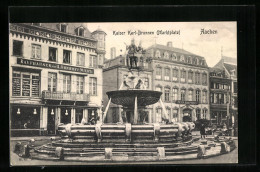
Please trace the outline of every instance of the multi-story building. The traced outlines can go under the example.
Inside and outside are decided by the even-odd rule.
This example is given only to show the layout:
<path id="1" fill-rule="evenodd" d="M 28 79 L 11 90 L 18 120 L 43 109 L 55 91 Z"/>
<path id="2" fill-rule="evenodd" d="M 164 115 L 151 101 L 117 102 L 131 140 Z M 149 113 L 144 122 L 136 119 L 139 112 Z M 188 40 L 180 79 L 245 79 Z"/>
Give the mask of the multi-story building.
<path id="1" fill-rule="evenodd" d="M 237 124 L 238 124 L 237 120 L 238 116 L 237 107 L 238 109 L 237 92 L 238 91 L 237 84 L 237 63 L 236 58 L 226 57 L 227 56 L 222 56 L 221 60 L 214 66 L 214 68 L 218 68 L 224 71 L 225 71 L 226 76 L 231 80 L 231 90 L 230 88 L 231 94 L 230 92 L 231 98 L 231 109 L 228 111 L 230 112 L 229 119 L 231 119 L 232 124 L 234 124 L 235 129 L 237 128 Z"/>
<path id="2" fill-rule="evenodd" d="M 105 52 L 105 39 L 106 33 L 99 29 L 91 33 L 85 25 L 81 23 L 11 23 L 9 35 L 10 93 L 10 119 L 11 135 L 24 135 L 55 134 L 57 127 L 60 123 L 80 123 L 83 116 L 87 121 L 90 115 L 100 115 L 100 111 L 102 103 L 102 68 Z"/>
<path id="3" fill-rule="evenodd" d="M 103 93 L 104 107 L 106 107 L 109 101 L 106 92 L 118 90 L 121 86 L 124 80 L 124 77 L 130 73 L 127 72 L 129 72 L 126 60 L 126 56 L 121 55 L 115 58 L 111 59 L 110 59 L 104 62 L 103 79 Z M 148 66 L 146 62 L 145 61 L 138 64 L 143 67 L 141 71 L 133 70 L 132 71 L 135 75 L 139 75 L 140 78 L 145 82 L 144 84 L 146 85 L 146 89 L 151 90 L 152 88 L 152 71 Z M 119 122 L 119 115 L 122 111 L 123 110 L 121 106 L 111 103 L 109 107 L 109 109 L 106 116 L 106 121 L 103 121 L 109 123 L 114 123 Z M 147 122 L 152 122 L 152 108 L 150 105 L 148 108 L 147 106 L 148 115 L 146 119 L 144 120 Z"/>
<path id="4" fill-rule="evenodd" d="M 167 45 L 162 45 L 156 44 L 150 47 L 146 50 L 149 55 L 152 59 L 151 65 L 153 70 L 152 89 L 164 92 L 161 97 L 167 110 L 168 116 L 171 121 L 195 121 L 202 118 L 205 119 L 210 119 L 209 104 L 209 93 L 208 86 L 209 82 L 208 67 L 204 57 L 199 56 L 182 49 L 172 47 L 172 42 L 168 42 Z M 161 122 L 163 113 L 161 105 L 158 103 L 153 106 L 154 116 L 154 122 Z"/>
<path id="5" fill-rule="evenodd" d="M 171 121 L 194 121 L 201 118 L 210 119 L 209 112 L 209 104 L 208 69 L 207 64 L 204 58 L 181 49 L 172 47 L 172 43 L 170 41 L 167 46 L 156 44 L 146 49 L 146 58 L 149 61 L 143 60 L 139 60 L 140 66 L 144 67 L 144 71 L 140 73 L 141 77 L 145 78 L 148 85 L 148 89 L 155 90 L 163 92 L 161 98 L 165 107 L 168 116 Z M 104 104 L 108 103 L 107 95 L 105 95 L 106 91 L 115 90 L 119 88 L 125 74 L 127 74 L 128 70 L 126 66 L 126 61 L 124 56 L 119 57 L 106 61 L 104 65 L 105 68 L 103 73 L 104 85 Z M 159 102 L 149 107 L 149 113 L 148 122 L 162 122 L 163 108 Z M 118 114 L 115 110 L 114 114 Z"/>
<path id="6" fill-rule="evenodd" d="M 227 75 L 227 74 L 224 69 L 214 68 L 210 68 L 210 73 L 209 77 L 210 85 L 210 108 L 211 114 L 210 118 L 213 125 L 220 125 L 225 123 L 228 124 L 228 119 L 229 113 L 231 106 L 230 102 L 231 98 L 231 80 Z"/>

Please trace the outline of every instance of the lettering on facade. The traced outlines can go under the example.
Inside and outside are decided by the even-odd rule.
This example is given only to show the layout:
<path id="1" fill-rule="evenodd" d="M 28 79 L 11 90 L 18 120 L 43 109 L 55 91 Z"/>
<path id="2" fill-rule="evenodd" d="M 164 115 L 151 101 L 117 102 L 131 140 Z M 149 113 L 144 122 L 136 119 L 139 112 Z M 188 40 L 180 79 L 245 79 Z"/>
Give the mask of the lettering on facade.
<path id="1" fill-rule="evenodd" d="M 59 64 L 50 63 L 46 62 L 37 61 L 25 59 L 17 58 L 17 64 L 32 66 L 38 67 L 49 68 L 53 69 L 64 70 L 76 72 L 91 74 L 94 74 L 94 69 L 83 68 L 79 67 L 75 67 Z"/>

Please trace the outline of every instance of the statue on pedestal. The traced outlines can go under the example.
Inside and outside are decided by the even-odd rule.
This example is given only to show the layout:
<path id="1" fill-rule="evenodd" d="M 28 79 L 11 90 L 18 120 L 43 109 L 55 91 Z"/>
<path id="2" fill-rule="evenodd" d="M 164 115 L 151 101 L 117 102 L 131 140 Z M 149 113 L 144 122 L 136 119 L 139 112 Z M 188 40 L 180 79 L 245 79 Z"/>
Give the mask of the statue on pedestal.
<path id="1" fill-rule="evenodd" d="M 127 55 L 127 67 L 128 65 L 129 69 L 138 68 L 137 61 L 138 63 L 138 57 L 137 55 L 142 53 L 143 52 L 143 48 L 141 46 L 141 40 L 138 47 L 135 45 L 135 41 L 133 38 L 131 41 L 131 45 L 127 46 L 126 44 L 126 50 L 128 50 Z M 135 68 L 134 66 L 135 64 Z"/>

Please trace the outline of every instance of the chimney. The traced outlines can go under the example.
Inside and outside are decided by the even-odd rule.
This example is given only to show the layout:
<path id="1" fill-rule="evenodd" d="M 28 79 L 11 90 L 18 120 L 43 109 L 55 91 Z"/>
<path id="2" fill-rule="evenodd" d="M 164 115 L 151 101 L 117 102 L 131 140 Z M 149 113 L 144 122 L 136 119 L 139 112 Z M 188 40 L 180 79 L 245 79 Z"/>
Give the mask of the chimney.
<path id="1" fill-rule="evenodd" d="M 112 47 L 110 51 L 112 52 L 110 52 L 111 54 L 111 59 L 115 58 L 116 56 L 116 48 L 114 47 Z"/>
<path id="2" fill-rule="evenodd" d="M 167 43 L 167 47 L 172 47 L 172 42 L 170 41 L 168 42 Z"/>

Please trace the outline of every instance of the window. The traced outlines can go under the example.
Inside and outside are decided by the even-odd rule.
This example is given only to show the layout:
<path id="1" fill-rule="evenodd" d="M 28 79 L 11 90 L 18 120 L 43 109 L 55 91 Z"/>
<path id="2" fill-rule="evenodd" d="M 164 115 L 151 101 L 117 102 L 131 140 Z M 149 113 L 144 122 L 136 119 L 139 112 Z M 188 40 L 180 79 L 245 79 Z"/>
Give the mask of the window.
<path id="1" fill-rule="evenodd" d="M 210 83 L 210 88 L 213 89 L 214 89 L 215 85 L 215 83 L 213 82 Z"/>
<path id="2" fill-rule="evenodd" d="M 76 109 L 76 116 L 75 123 L 81 123 L 81 121 L 83 117 L 83 109 Z"/>
<path id="3" fill-rule="evenodd" d="M 162 68 L 160 67 L 156 67 L 156 79 L 162 79 Z"/>
<path id="4" fill-rule="evenodd" d="M 57 48 L 49 47 L 49 61 L 57 61 Z"/>
<path id="5" fill-rule="evenodd" d="M 13 73 L 12 84 L 12 95 L 15 96 L 21 96 L 30 97 L 28 96 L 35 97 L 39 97 L 40 85 L 40 77 L 39 73 L 34 73 L 15 71 L 14 69 Z"/>
<path id="6" fill-rule="evenodd" d="M 206 85 L 207 83 L 207 75 L 208 74 L 204 73 L 202 75 L 202 84 Z"/>
<path id="7" fill-rule="evenodd" d="M 89 58 L 89 66 L 92 67 L 96 68 L 97 66 L 97 56 L 94 56 L 90 55 Z"/>
<path id="8" fill-rule="evenodd" d="M 199 102 L 200 102 L 200 90 L 196 90 L 196 101 Z"/>
<path id="9" fill-rule="evenodd" d="M 161 93 L 162 89 L 162 88 L 158 86 L 154 89 L 157 91 L 160 91 Z"/>
<path id="10" fill-rule="evenodd" d="M 177 123 L 178 111 L 178 109 L 176 108 L 177 109 L 173 109 L 173 114 L 172 118 L 175 118 Z"/>
<path id="11" fill-rule="evenodd" d="M 78 36 L 84 36 L 84 29 L 83 28 L 79 28 L 78 31 Z"/>
<path id="12" fill-rule="evenodd" d="M 219 89 L 219 83 L 216 83 L 215 86 L 216 89 Z"/>
<path id="13" fill-rule="evenodd" d="M 192 83 L 193 81 L 193 73 L 194 72 L 190 71 L 188 73 L 188 83 Z"/>
<path id="14" fill-rule="evenodd" d="M 147 90 L 149 87 L 149 78 L 144 78 L 144 84 L 146 87 Z"/>
<path id="15" fill-rule="evenodd" d="M 183 70 L 181 72 L 181 82 L 186 82 L 186 72 L 187 71 Z"/>
<path id="16" fill-rule="evenodd" d="M 195 73 L 195 84 L 200 84 L 200 73 Z"/>
<path id="17" fill-rule="evenodd" d="M 67 31 L 67 25 L 65 24 L 61 24 L 60 27 L 60 31 L 66 33 Z"/>
<path id="18" fill-rule="evenodd" d="M 23 42 L 21 41 L 14 40 L 13 43 L 13 55 L 16 56 L 23 56 Z"/>
<path id="19" fill-rule="evenodd" d="M 192 96 L 193 98 L 193 90 L 189 90 L 188 93 L 188 101 L 192 101 L 193 100 Z"/>
<path id="20" fill-rule="evenodd" d="M 155 56 L 155 57 L 160 58 L 160 52 L 161 51 L 157 50 Z"/>
<path id="21" fill-rule="evenodd" d="M 168 81 L 170 80 L 170 69 L 169 68 L 165 68 L 165 80 Z"/>
<path id="22" fill-rule="evenodd" d="M 86 65 L 85 64 L 85 54 L 83 53 L 79 53 L 78 51 L 77 56 L 77 65 L 82 66 Z"/>
<path id="23" fill-rule="evenodd" d="M 214 96 L 214 104 L 217 104 L 218 102 L 218 94 L 213 94 Z"/>
<path id="24" fill-rule="evenodd" d="M 202 103 L 207 103 L 207 91 L 203 91 L 202 94 Z"/>
<path id="25" fill-rule="evenodd" d="M 83 94 L 83 89 L 84 81 L 84 77 L 82 76 L 77 76 L 77 82 L 76 80 L 77 84 L 77 94 Z M 95 93 L 94 91 L 95 94 L 91 94 L 93 95 L 97 94 L 96 93 L 96 84 L 95 85 Z M 92 81 L 94 79 L 92 78 L 90 78 L 91 82 L 94 82 Z M 96 83 L 96 80 L 95 82 Z M 92 84 L 93 86 L 93 83 Z"/>
<path id="26" fill-rule="evenodd" d="M 206 119 L 207 113 L 207 109 L 203 109 L 203 119 Z"/>
<path id="27" fill-rule="evenodd" d="M 156 122 L 161 122 L 162 116 L 162 109 L 161 108 L 157 108 L 156 111 Z"/>
<path id="28" fill-rule="evenodd" d="M 166 109 L 168 117 L 170 118 L 171 114 L 171 109 L 169 108 Z"/>
<path id="29" fill-rule="evenodd" d="M 57 91 L 57 74 L 55 73 L 48 73 L 48 91 L 55 92 Z"/>
<path id="30" fill-rule="evenodd" d="M 237 82 L 234 82 L 233 85 L 234 85 L 234 89 L 233 92 L 236 93 L 237 93 Z"/>
<path id="31" fill-rule="evenodd" d="M 176 53 L 174 53 L 172 54 L 173 60 L 177 61 L 175 60 L 177 60 L 177 56 Z"/>
<path id="32" fill-rule="evenodd" d="M 173 81 L 177 81 L 178 79 L 178 69 L 173 69 L 173 74 L 172 79 Z"/>
<path id="33" fill-rule="evenodd" d="M 196 116 L 197 120 L 201 119 L 201 111 L 198 107 L 198 109 L 196 109 Z"/>
<path id="34" fill-rule="evenodd" d="M 181 55 L 180 60 L 180 61 L 184 62 L 185 60 L 185 59 L 184 55 Z"/>
<path id="35" fill-rule="evenodd" d="M 165 59 L 169 59 L 169 55 L 167 51 L 166 53 L 165 51 L 164 56 Z"/>
<path id="36" fill-rule="evenodd" d="M 63 50 L 63 63 L 65 63 L 70 64 L 71 62 L 71 51 L 65 50 Z"/>
<path id="37" fill-rule="evenodd" d="M 212 92 L 210 95 L 210 99 L 211 103 L 214 103 L 214 94 Z"/>
<path id="38" fill-rule="evenodd" d="M 89 84 L 90 86 L 89 85 L 90 92 L 89 90 L 90 95 L 97 95 L 97 78 L 95 78 L 91 77 L 90 80 Z"/>
<path id="39" fill-rule="evenodd" d="M 71 91 L 71 75 L 68 75 L 64 74 L 63 77 L 63 93 L 70 93 Z"/>
<path id="40" fill-rule="evenodd" d="M 165 88 L 165 101 L 170 101 L 170 89 L 169 88 Z"/>
<path id="41" fill-rule="evenodd" d="M 190 65 L 191 63 L 191 57 L 190 56 L 186 59 L 188 59 L 187 61 Z"/>
<path id="42" fill-rule="evenodd" d="M 185 89 L 181 89 L 181 101 L 185 101 L 186 90 Z"/>
<path id="43" fill-rule="evenodd" d="M 41 59 L 41 46 L 36 44 L 32 44 L 32 58 L 35 59 Z"/>
<path id="44" fill-rule="evenodd" d="M 178 99 L 178 88 L 173 88 L 173 101 L 177 101 Z"/>

